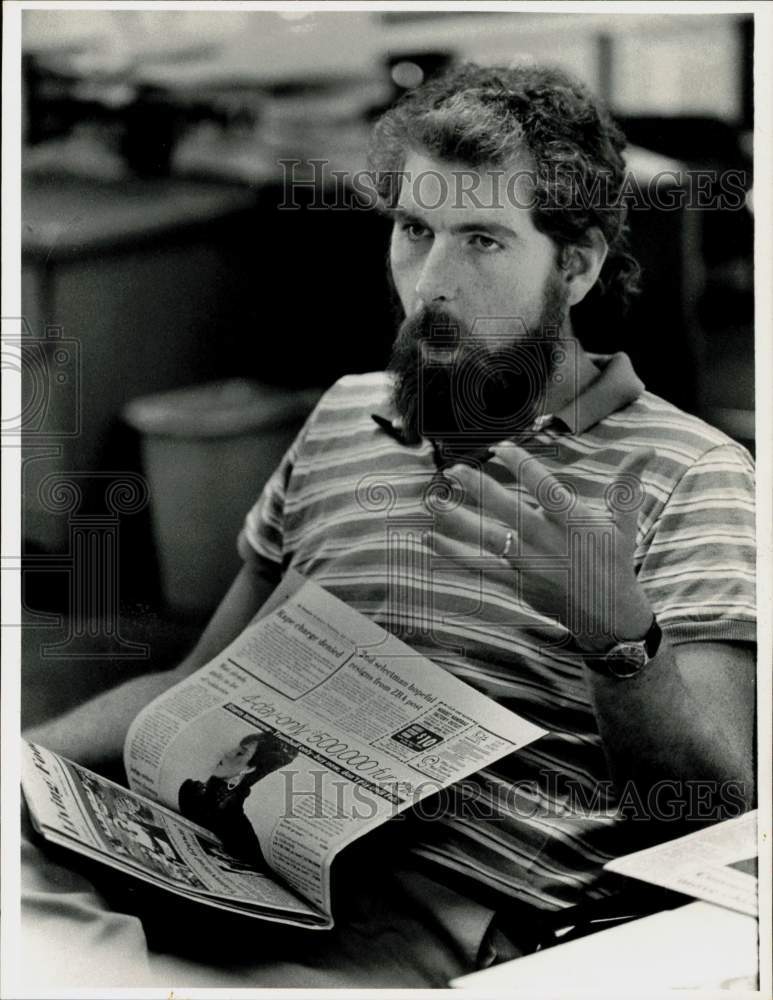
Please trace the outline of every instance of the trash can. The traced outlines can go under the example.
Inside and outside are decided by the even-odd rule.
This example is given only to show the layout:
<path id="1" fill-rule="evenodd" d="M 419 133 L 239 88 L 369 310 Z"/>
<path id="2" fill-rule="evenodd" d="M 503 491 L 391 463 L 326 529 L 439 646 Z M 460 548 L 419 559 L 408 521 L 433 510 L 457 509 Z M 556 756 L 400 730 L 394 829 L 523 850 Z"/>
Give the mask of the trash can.
<path id="1" fill-rule="evenodd" d="M 124 410 L 124 420 L 142 435 L 142 460 L 151 495 L 151 515 L 160 568 L 163 595 L 170 609 L 188 616 L 203 617 L 217 606 L 242 564 L 236 550 L 236 539 L 247 513 L 323 391 L 319 389 L 289 390 L 240 379 L 236 379 L 175 390 L 134 400 Z"/>

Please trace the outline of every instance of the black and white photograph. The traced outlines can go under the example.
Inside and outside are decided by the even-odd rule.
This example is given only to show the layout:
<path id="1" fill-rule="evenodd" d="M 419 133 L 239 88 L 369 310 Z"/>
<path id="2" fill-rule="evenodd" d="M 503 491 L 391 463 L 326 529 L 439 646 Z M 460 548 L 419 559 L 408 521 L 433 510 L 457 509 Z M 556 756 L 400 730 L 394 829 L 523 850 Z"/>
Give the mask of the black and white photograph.
<path id="1" fill-rule="evenodd" d="M 771 709 L 773 508 L 771 490 L 773 16 L 764 3 L 304 2 L 14 2 L 3 9 L 2 445 L 3 485 L 3 996 L 144 995 L 277 995 L 272 991 L 483 996 L 771 995 Z M 130 859 L 179 882 L 189 860 L 154 821 L 156 804 L 214 833 L 205 851 L 230 873 L 256 870 L 299 893 L 294 927 L 286 897 L 227 910 L 135 880 Z M 63 836 L 74 815 L 53 775 L 77 765 L 90 821 L 127 865 L 80 864 Z"/>
<path id="2" fill-rule="evenodd" d="M 264 868 L 265 862 L 259 840 L 245 813 L 245 802 L 251 796 L 260 801 L 260 789 L 254 788 L 267 776 L 291 764 L 297 756 L 297 751 L 270 732 L 256 732 L 243 737 L 235 747 L 225 752 L 213 766 L 205 781 L 187 777 L 178 789 L 179 814 L 216 833 L 232 856 L 251 863 L 258 868 Z"/>

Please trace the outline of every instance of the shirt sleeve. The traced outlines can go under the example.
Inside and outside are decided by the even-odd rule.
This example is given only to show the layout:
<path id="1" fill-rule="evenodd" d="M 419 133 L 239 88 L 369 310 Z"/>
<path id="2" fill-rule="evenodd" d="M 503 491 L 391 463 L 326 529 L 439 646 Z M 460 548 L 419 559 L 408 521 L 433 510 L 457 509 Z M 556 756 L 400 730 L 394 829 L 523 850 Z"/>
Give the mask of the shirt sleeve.
<path id="1" fill-rule="evenodd" d="M 284 516 L 285 504 L 294 468 L 314 415 L 312 413 L 279 464 L 266 483 L 257 501 L 247 514 L 237 543 L 239 552 L 245 561 L 266 561 L 281 566 L 284 555 Z"/>
<path id="2" fill-rule="evenodd" d="M 756 641 L 754 468 L 750 455 L 738 445 L 727 443 L 709 449 L 683 474 L 666 502 L 647 539 L 638 577 L 650 600 L 661 627 L 672 643 L 696 641 Z"/>

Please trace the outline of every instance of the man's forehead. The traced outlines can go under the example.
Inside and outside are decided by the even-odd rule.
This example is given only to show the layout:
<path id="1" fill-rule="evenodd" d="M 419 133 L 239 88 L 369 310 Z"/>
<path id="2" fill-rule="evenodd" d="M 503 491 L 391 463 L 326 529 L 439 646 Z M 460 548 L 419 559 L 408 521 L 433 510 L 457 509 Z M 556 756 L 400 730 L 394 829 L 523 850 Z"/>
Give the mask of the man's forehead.
<path id="1" fill-rule="evenodd" d="M 489 164 L 474 167 L 460 163 L 437 160 L 423 153 L 412 151 L 406 156 L 401 182 L 397 208 L 408 214 L 421 217 L 430 212 L 453 210 L 456 219 L 467 213 L 502 216 L 521 217 L 528 214 L 532 204 L 533 180 L 532 167 L 525 157 L 505 165 Z"/>

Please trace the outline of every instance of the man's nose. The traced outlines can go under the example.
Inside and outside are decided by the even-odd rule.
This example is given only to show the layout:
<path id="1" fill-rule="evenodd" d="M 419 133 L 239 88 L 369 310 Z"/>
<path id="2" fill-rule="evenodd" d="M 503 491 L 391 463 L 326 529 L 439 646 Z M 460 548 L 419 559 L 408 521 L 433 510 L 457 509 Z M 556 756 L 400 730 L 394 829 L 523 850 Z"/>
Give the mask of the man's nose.
<path id="1" fill-rule="evenodd" d="M 459 289 L 458 274 L 452 258 L 451 248 L 445 245 L 442 240 L 436 238 L 425 258 L 415 287 L 416 295 L 425 306 L 433 303 L 450 302 L 457 298 Z"/>

